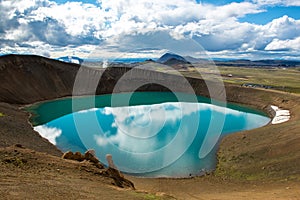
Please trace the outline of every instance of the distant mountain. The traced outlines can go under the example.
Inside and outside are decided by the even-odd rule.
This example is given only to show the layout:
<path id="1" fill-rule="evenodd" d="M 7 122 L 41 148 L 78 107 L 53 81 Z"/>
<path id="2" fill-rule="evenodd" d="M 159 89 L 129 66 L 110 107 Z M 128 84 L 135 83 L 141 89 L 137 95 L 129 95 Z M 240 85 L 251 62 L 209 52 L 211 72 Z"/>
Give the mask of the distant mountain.
<path id="1" fill-rule="evenodd" d="M 72 56 L 64 56 L 66 57 L 61 57 L 57 58 L 57 60 L 69 63 L 82 64 L 84 60 L 78 57 Z"/>
<path id="2" fill-rule="evenodd" d="M 190 56 L 186 56 L 183 58 L 187 59 L 185 60 L 191 63 L 207 63 L 212 62 L 210 60 L 201 58 L 197 58 Z"/>
<path id="3" fill-rule="evenodd" d="M 177 70 L 186 69 L 191 66 L 191 63 L 188 61 L 183 57 L 179 55 L 170 53 L 167 53 L 165 54 L 159 58 L 156 62 L 169 66 Z"/>
<path id="4" fill-rule="evenodd" d="M 300 66 L 300 61 L 286 60 L 259 60 L 255 61 L 252 62 L 256 63 L 259 63 L 268 65 L 272 65 L 287 66 L 287 67 L 290 66 Z"/>
<path id="5" fill-rule="evenodd" d="M 216 59 L 208 60 L 210 59 L 197 58 L 189 56 L 187 56 L 183 57 L 175 54 L 166 53 L 157 61 L 161 63 L 172 66 L 176 64 L 197 64 L 195 63 L 202 64 L 206 64 L 213 62 L 218 66 L 223 66 L 244 67 L 280 67 L 284 68 L 293 67 L 300 67 L 300 61 L 296 60 L 254 60 L 254 61 L 246 59 Z"/>
<path id="6" fill-rule="evenodd" d="M 179 55 L 170 53 L 166 53 L 157 60 L 158 63 L 167 64 L 169 62 L 170 64 L 174 64 L 175 62 L 182 63 L 180 64 L 185 63 L 185 64 L 189 63 L 185 58 Z"/>

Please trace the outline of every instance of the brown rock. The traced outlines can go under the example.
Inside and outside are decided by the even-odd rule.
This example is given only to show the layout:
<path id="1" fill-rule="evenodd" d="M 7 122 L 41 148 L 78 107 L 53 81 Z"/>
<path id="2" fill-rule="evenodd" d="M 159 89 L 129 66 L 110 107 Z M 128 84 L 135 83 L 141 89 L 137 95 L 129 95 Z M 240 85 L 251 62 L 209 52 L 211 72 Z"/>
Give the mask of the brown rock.
<path id="1" fill-rule="evenodd" d="M 74 156 L 73 152 L 69 151 L 68 151 L 66 152 L 62 155 L 63 160 L 64 159 L 73 159 L 73 154 Z"/>
<path id="2" fill-rule="evenodd" d="M 112 178 L 114 181 L 113 185 L 115 185 L 122 188 L 130 188 L 135 189 L 133 182 L 132 182 L 124 177 L 124 175 L 120 173 L 120 171 L 113 168 L 111 168 L 109 167 L 106 171 L 106 172 L 110 178 Z"/>
<path id="3" fill-rule="evenodd" d="M 100 162 L 97 157 L 96 158 L 95 151 L 93 150 L 89 150 L 85 152 L 84 156 L 85 160 L 92 162 L 94 165 L 95 166 L 100 169 L 104 169 L 104 165 L 101 163 Z"/>
<path id="4" fill-rule="evenodd" d="M 80 162 L 84 160 L 84 156 L 79 152 L 76 152 L 74 153 L 70 151 L 69 151 L 65 153 L 64 153 L 62 157 L 62 158 L 71 160 L 75 160 Z"/>
<path id="5" fill-rule="evenodd" d="M 25 147 L 21 144 L 15 144 L 15 147 L 19 148 L 23 148 Z"/>
<path id="6" fill-rule="evenodd" d="M 117 168 L 114 164 L 113 160 L 112 159 L 112 155 L 111 154 L 107 154 L 106 157 L 107 163 L 108 161 L 109 168 L 112 168 L 117 170 Z"/>
<path id="7" fill-rule="evenodd" d="M 85 160 L 87 160 L 91 162 L 96 164 L 100 162 L 97 158 L 95 154 L 95 151 L 93 150 L 89 150 L 85 152 L 84 156 Z"/>
<path id="8" fill-rule="evenodd" d="M 114 182 L 113 184 L 119 187 L 124 188 L 130 188 L 135 189 L 134 184 L 129 180 L 124 177 L 124 176 L 117 168 L 114 164 L 112 159 L 112 155 L 111 154 L 107 154 L 106 156 L 107 162 L 108 160 L 109 167 L 106 171 L 107 175 L 114 180 Z"/>
<path id="9" fill-rule="evenodd" d="M 83 155 L 79 152 L 75 152 L 73 156 L 73 160 L 79 161 L 80 162 L 84 160 L 85 159 L 84 156 L 85 155 Z"/>

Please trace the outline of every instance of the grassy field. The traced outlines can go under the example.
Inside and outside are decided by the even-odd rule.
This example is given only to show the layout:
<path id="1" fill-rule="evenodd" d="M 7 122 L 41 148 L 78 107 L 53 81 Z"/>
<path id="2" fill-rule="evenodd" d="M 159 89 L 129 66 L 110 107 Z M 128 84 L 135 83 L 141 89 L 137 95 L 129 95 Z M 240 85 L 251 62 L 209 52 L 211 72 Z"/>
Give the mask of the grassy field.
<path id="1" fill-rule="evenodd" d="M 270 86 L 274 89 L 288 92 L 300 94 L 300 68 L 285 68 L 287 69 L 279 68 L 253 68 L 233 67 L 219 66 L 217 71 L 209 67 L 198 67 L 197 70 L 193 69 L 182 71 L 182 74 L 189 77 L 194 77 L 198 78 L 200 75 L 199 70 L 203 74 L 209 74 L 213 78 L 217 73 L 221 73 L 224 83 L 230 83 L 238 85 L 247 84 L 261 84 L 266 86 Z"/>

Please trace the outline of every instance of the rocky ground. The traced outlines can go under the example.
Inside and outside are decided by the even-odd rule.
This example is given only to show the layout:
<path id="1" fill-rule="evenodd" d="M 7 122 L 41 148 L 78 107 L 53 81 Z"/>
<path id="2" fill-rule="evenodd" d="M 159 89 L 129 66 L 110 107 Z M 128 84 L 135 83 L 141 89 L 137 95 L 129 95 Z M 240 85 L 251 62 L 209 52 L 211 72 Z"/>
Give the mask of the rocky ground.
<path id="1" fill-rule="evenodd" d="M 35 151 L 30 149 L 13 146 L 12 147 L 0 148 L 0 166 L 1 170 L 0 179 L 0 191 L 1 199 L 145 199 L 149 197 L 155 197 L 154 195 L 138 191 L 131 188 L 121 188 L 116 186 L 114 180 L 107 173 L 107 169 L 99 169 L 87 161 L 80 162 L 72 160 L 66 160 L 59 157 Z M 167 199 L 167 195 L 163 198 Z"/>
<path id="2" fill-rule="evenodd" d="M 19 109 L 25 104 L 39 100 L 48 99 L 47 94 L 52 94 L 49 99 L 69 95 L 70 87 L 60 91 L 55 89 L 56 87 L 72 85 L 72 81 L 64 83 L 60 82 L 62 76 L 68 75 L 63 66 L 57 68 L 47 84 L 53 81 L 55 87 L 43 90 L 43 93 L 39 93 L 40 86 L 34 85 L 34 92 L 29 88 L 20 89 L 23 82 L 34 84 L 34 79 L 38 84 L 39 77 L 36 73 L 31 77 L 31 64 L 25 64 L 31 62 L 35 63 L 35 59 L 23 62 L 21 58 L 13 59 L 9 62 L 1 60 L 0 65 L 0 76 L 1 80 L 0 91 L 1 96 L 0 111 L 0 199 L 246 199 L 300 199 L 300 192 L 300 106 L 300 95 L 270 90 L 247 88 L 226 84 L 226 92 L 228 101 L 244 104 L 268 112 L 268 105 L 275 105 L 291 111 L 291 120 L 285 123 L 276 125 L 268 125 L 264 127 L 227 136 L 221 142 L 218 154 L 219 162 L 215 172 L 207 176 L 187 179 L 145 179 L 125 176 L 134 183 L 135 189 L 117 187 L 114 179 L 106 174 L 104 169 L 99 169 L 90 163 L 85 161 L 81 162 L 62 159 L 62 153 L 55 147 L 33 130 L 31 125 L 28 121 L 29 114 Z M 189 79 L 197 94 L 205 94 L 203 81 L 195 79 Z M 115 76 L 120 76 L 120 71 L 111 70 L 106 78 L 108 84 Z M 51 69 L 52 61 L 41 59 L 35 67 L 45 65 L 47 69 Z M 14 71 L 6 71 L 11 69 L 7 63 L 15 67 Z M 107 93 L 111 88 L 104 88 L 105 89 Z M 17 80 L 19 85 L 13 85 Z M 155 90 L 160 88 L 147 88 Z M 77 70 L 71 70 L 73 74 Z"/>
<path id="3" fill-rule="evenodd" d="M 0 151 L 0 185 L 0 195 L 5 199 L 106 199 L 229 199 L 299 199 L 300 195 L 299 132 L 299 104 L 295 104 L 300 98 L 284 94 L 285 101 L 273 101 L 283 108 L 289 108 L 292 114 L 292 118 L 289 122 L 278 125 L 270 125 L 257 129 L 231 135 L 223 139 L 219 153 L 219 164 L 215 173 L 202 177 L 187 179 L 149 179 L 126 177 L 135 184 L 136 190 L 120 188 L 114 185 L 114 180 L 106 176 L 102 176 L 100 172 L 88 163 L 61 159 L 62 153 L 47 141 L 34 132 L 28 121 L 28 114 L 20 110 L 18 106 L 0 102 L 0 111 L 2 115 L 0 119 L 1 128 L 0 133 L 1 146 Z M 25 148 L 14 147 L 15 144 L 22 144 Z"/>
<path id="4" fill-rule="evenodd" d="M 114 176 L 105 169 L 98 169 L 93 163 L 86 161 L 67 160 L 62 158 L 63 153 L 33 130 L 28 120 L 29 115 L 16 106 L 5 103 L 0 103 L 0 113 L 2 113 L 0 120 L 1 127 L 0 132 L 0 193 L 1 199 L 141 199 L 156 198 L 157 195 L 134 189 L 125 185 L 123 187 L 117 186 Z M 170 199 L 167 195 L 159 195 L 157 198 Z"/>

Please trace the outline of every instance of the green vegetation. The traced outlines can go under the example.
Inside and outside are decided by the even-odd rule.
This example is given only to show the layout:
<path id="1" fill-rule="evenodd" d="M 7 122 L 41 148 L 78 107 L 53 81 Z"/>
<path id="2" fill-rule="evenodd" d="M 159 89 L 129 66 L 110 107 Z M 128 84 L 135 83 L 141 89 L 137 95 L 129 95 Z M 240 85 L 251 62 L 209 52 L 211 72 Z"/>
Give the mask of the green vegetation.
<path id="1" fill-rule="evenodd" d="M 0 117 L 6 116 L 4 114 L 0 112 Z"/>
<path id="2" fill-rule="evenodd" d="M 275 89 L 295 93 L 300 93 L 300 71 L 294 68 L 288 69 L 282 69 L 276 68 L 272 69 L 250 68 L 223 67 L 218 68 L 223 76 L 224 74 L 224 82 L 231 82 L 235 84 L 253 83 L 257 84 L 261 84 L 273 87 Z M 227 77 L 225 76 L 232 73 L 232 77 Z"/>
<path id="3" fill-rule="evenodd" d="M 218 152 L 218 162 L 214 175 L 218 177 L 221 177 L 229 179 L 240 180 L 260 180 L 267 177 L 267 173 L 266 175 L 263 171 L 258 171 L 254 173 L 253 172 L 248 173 L 238 168 L 239 167 L 233 163 L 238 163 L 243 161 L 240 161 L 244 158 L 249 161 L 253 159 L 253 155 L 248 155 L 247 153 L 236 156 L 232 156 L 231 160 L 226 160 L 225 155 L 224 156 L 222 152 Z"/>
<path id="4" fill-rule="evenodd" d="M 162 199 L 154 195 L 149 194 L 144 197 L 146 200 L 158 200 Z"/>
<path id="5" fill-rule="evenodd" d="M 12 164 L 16 166 L 16 167 L 20 167 L 20 168 L 24 166 L 27 162 L 27 160 L 16 157 L 11 157 L 13 158 L 8 158 L 4 160 L 4 163 Z"/>
<path id="6" fill-rule="evenodd" d="M 300 94 L 300 68 L 256 68 L 234 67 L 220 66 L 218 68 L 222 77 L 224 82 L 238 85 L 247 84 L 259 84 L 272 87 L 272 89 L 288 92 Z M 197 68 L 201 73 L 210 75 L 212 77 L 217 75 L 217 72 L 213 71 L 210 67 L 201 67 Z M 184 71 L 183 73 L 185 76 L 192 77 L 200 77 L 199 72 L 194 70 Z"/>

